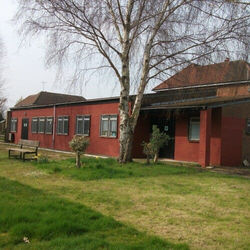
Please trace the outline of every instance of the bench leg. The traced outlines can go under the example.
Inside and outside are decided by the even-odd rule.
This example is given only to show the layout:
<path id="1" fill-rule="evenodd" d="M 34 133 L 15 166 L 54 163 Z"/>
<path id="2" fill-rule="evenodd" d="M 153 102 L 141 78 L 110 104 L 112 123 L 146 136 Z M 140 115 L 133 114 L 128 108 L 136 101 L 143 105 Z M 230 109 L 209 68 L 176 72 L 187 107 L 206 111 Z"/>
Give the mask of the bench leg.
<path id="1" fill-rule="evenodd" d="M 22 158 L 24 163 L 25 159 L 25 153 L 23 153 L 23 157 Z"/>

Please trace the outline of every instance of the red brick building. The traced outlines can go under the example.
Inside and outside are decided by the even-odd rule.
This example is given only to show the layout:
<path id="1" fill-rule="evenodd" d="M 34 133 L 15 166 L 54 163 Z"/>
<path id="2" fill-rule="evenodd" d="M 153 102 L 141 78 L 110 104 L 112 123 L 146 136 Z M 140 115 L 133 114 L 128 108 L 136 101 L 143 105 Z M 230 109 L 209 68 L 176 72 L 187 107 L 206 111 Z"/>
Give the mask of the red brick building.
<path id="1" fill-rule="evenodd" d="M 245 158 L 250 160 L 250 87 L 249 64 L 243 61 L 226 61 L 222 63 L 203 66 L 193 64 L 184 69 L 154 88 L 155 93 L 145 95 L 135 133 L 133 152 L 133 157 L 143 157 L 141 142 L 148 140 L 151 132 L 152 125 L 156 124 L 163 131 L 170 135 L 171 139 L 167 145 L 160 152 L 160 157 L 178 160 L 197 162 L 203 166 L 216 165 L 239 166 Z M 14 142 L 17 143 L 20 138 L 40 141 L 40 147 L 62 150 L 70 150 L 68 143 L 75 134 L 82 134 L 89 137 L 90 143 L 87 153 L 105 155 L 116 157 L 119 153 L 119 98 L 109 98 L 86 100 L 82 97 L 41 92 L 36 95 L 28 97 L 11 109 L 11 132 L 14 136 Z M 131 105 L 133 105 L 133 96 L 131 96 Z"/>

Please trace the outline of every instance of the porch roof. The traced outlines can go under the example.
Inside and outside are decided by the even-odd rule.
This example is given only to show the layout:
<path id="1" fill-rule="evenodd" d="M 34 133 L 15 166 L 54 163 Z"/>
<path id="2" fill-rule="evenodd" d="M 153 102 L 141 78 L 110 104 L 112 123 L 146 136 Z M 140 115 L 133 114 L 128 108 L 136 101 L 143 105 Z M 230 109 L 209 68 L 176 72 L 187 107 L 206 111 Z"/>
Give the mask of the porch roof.
<path id="1" fill-rule="evenodd" d="M 219 107 L 236 104 L 250 102 L 250 95 L 246 96 L 246 95 L 242 96 L 232 96 L 228 97 L 228 96 L 224 97 L 218 96 L 214 96 L 203 98 L 205 97 L 199 98 L 195 98 L 188 100 L 182 100 L 163 102 L 153 103 L 149 105 L 142 107 L 141 110 L 145 110 L 166 109 L 178 109 L 199 108 L 208 108 Z"/>

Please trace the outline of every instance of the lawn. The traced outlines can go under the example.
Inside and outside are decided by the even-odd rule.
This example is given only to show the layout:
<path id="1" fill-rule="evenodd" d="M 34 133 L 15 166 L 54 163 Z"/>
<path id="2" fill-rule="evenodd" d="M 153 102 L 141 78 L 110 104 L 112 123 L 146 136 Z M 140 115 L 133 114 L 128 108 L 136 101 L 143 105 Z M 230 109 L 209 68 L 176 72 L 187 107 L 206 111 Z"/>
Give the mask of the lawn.
<path id="1" fill-rule="evenodd" d="M 197 168 L 172 166 L 161 164 L 148 166 L 144 164 L 136 163 L 120 166 L 113 159 L 87 158 L 83 160 L 84 167 L 80 169 L 74 168 L 74 159 L 53 160 L 52 156 L 49 163 L 40 164 L 33 162 L 24 163 L 17 160 L 8 160 L 6 151 L 0 149 L 0 155 L 1 197 L 1 207 L 13 207 L 16 218 L 11 216 L 8 209 L 4 217 L 0 217 L 0 225 L 5 221 L 0 228 L 2 232 L 0 240 L 9 250 L 13 246 L 24 246 L 20 241 L 26 232 L 21 230 L 23 226 L 31 240 L 31 244 L 25 244 L 36 248 L 59 248 L 73 246 L 70 248 L 97 248 L 105 247 L 109 249 L 116 248 L 133 249 L 137 247 L 143 249 L 147 248 L 166 249 L 169 245 L 171 249 L 189 247 L 193 249 L 249 249 L 250 245 L 250 195 L 250 179 L 239 177 L 207 172 Z M 46 221 L 51 221 L 53 217 L 57 219 L 51 227 L 46 227 Z M 98 219 L 94 219 L 96 227 L 92 225 L 91 214 L 98 214 Z M 35 225 L 39 227 L 35 231 L 31 230 Z M 26 214 L 22 222 L 22 213 Z M 19 206 L 14 206 L 15 202 Z"/>

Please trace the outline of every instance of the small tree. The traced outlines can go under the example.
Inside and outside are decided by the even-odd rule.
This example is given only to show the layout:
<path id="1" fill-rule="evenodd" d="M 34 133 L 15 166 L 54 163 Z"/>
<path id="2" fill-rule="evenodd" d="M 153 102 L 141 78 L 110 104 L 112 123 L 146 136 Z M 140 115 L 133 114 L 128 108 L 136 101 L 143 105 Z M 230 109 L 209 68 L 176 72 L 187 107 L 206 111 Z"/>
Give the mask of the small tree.
<path id="1" fill-rule="evenodd" d="M 153 155 L 152 146 L 150 142 L 147 143 L 145 142 L 142 143 L 143 148 L 143 152 L 147 157 L 147 164 L 150 164 L 150 157 L 151 159 Z"/>
<path id="2" fill-rule="evenodd" d="M 89 140 L 85 137 L 83 136 L 75 135 L 71 141 L 70 140 L 69 144 L 72 149 L 76 154 L 76 167 L 79 168 L 80 168 L 81 164 L 80 158 L 81 154 L 83 154 L 86 150 L 89 144 Z"/>
<path id="3" fill-rule="evenodd" d="M 147 163 L 149 163 L 149 161 L 150 157 L 154 156 L 154 163 L 157 163 L 158 159 L 159 152 L 160 148 L 164 146 L 168 142 L 169 138 L 169 136 L 163 132 L 162 131 L 161 133 L 159 128 L 157 128 L 157 125 L 153 125 L 152 130 L 153 130 L 149 143 L 147 143 L 143 142 L 143 151 L 147 156 Z"/>

